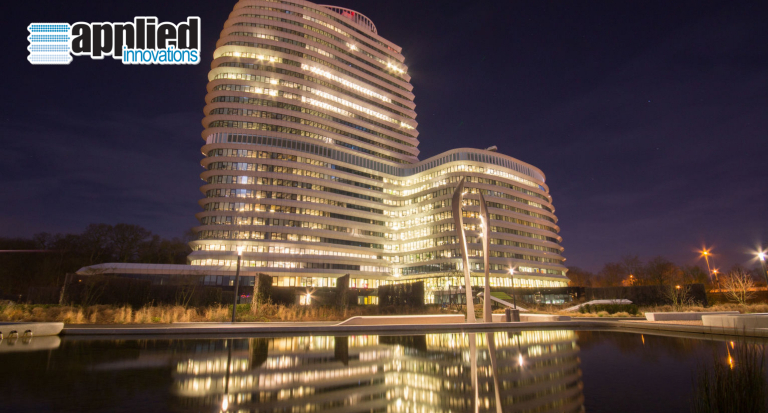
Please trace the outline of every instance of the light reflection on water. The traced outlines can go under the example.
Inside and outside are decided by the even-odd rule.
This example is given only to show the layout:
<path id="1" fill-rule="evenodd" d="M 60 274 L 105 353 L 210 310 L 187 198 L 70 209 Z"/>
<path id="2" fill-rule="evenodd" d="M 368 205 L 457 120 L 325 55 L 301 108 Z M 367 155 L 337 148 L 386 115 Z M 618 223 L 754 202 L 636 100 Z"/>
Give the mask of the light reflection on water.
<path id="1" fill-rule="evenodd" d="M 209 406 L 220 411 L 225 407 L 230 411 L 267 412 L 279 411 L 446 412 L 451 411 L 498 412 L 581 411 L 582 397 L 575 334 L 571 331 L 528 331 L 513 333 L 484 333 L 430 334 L 418 336 L 380 336 L 259 338 L 244 340 L 227 340 L 215 351 L 192 354 L 177 362 L 173 376 L 173 392 L 188 405 Z"/>
<path id="2" fill-rule="evenodd" d="M 584 410 L 576 333 L 568 329 L 514 332 L 429 334 L 412 336 L 387 336 L 365 335 L 342 337 L 322 336 L 228 339 L 97 341 L 64 341 L 58 350 L 24 353 L 25 363 L 0 353 L 0 362 L 23 363 L 28 371 L 14 381 L 0 378 L 0 397 L 16 386 L 27 399 L 40 388 L 36 401 L 24 401 L 25 405 L 40 411 L 97 411 L 270 412 L 577 412 Z"/>

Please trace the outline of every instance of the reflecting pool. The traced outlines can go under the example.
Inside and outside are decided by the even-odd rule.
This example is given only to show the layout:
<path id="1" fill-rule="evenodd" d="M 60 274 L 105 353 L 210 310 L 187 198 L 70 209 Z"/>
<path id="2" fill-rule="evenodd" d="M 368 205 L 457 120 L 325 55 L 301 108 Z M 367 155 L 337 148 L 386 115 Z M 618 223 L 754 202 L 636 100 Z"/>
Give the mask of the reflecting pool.
<path id="1" fill-rule="evenodd" d="M 401 336 L 376 335 L 182 339 L 104 340 L 37 338 L 28 343 L 0 341 L 0 411 L 73 412 L 131 411 L 136 412 L 483 412 L 664 412 L 689 411 L 692 376 L 702 361 L 713 360 L 713 352 L 727 351 L 728 339 L 702 340 L 693 338 L 652 336 L 632 333 L 559 330 L 482 333 L 448 333 Z"/>

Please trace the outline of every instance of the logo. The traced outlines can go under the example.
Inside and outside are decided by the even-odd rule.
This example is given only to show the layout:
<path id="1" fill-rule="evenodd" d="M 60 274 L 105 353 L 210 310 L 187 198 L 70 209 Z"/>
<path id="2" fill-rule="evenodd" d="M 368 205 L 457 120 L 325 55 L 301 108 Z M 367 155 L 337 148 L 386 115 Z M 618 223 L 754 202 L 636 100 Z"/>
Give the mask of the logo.
<path id="1" fill-rule="evenodd" d="M 33 23 L 28 26 L 30 44 L 28 62 L 37 65 L 59 65 L 72 63 L 73 56 L 88 56 L 99 61 L 108 55 L 124 64 L 198 64 L 200 60 L 200 17 L 188 17 L 186 22 L 176 24 L 167 22 L 158 23 L 157 17 L 136 17 L 133 22 L 117 23 L 105 22 L 97 23 L 78 22 L 71 25 L 67 23 Z"/>

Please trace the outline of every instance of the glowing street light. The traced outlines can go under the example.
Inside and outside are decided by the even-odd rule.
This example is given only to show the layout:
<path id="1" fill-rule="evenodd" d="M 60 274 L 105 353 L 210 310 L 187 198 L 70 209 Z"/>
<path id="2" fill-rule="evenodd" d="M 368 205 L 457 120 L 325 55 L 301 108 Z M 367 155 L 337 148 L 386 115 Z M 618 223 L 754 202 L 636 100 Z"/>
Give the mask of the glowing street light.
<path id="1" fill-rule="evenodd" d="M 710 276 L 711 281 L 714 275 L 714 281 L 716 282 L 718 291 L 720 290 L 720 287 L 718 275 L 717 271 L 713 272 L 710 266 L 709 259 L 710 254 L 711 256 L 710 250 L 712 249 L 708 249 L 704 248 L 700 251 L 701 254 L 705 259 Z"/>
<path id="2" fill-rule="evenodd" d="M 768 270 L 766 266 L 766 254 L 761 248 L 757 255 L 760 262 L 763 274 L 766 279 L 767 284 L 768 282 Z"/>
<path id="3" fill-rule="evenodd" d="M 703 256 L 705 258 L 706 266 L 707 264 L 708 271 L 710 275 L 710 278 L 712 278 L 712 273 L 713 275 L 709 262 L 710 250 L 704 249 L 703 248 L 701 252 L 700 250 L 701 256 Z"/>

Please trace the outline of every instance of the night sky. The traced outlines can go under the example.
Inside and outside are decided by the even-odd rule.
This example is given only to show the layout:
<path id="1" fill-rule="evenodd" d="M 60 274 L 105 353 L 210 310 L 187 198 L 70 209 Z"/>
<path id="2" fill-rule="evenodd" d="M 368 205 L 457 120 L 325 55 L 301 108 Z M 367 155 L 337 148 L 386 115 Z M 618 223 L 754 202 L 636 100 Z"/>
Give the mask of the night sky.
<path id="1" fill-rule="evenodd" d="M 767 2 L 597 1 L 379 1 L 342 0 L 334 5 L 355 9 L 372 19 L 382 36 L 402 46 L 416 95 L 422 159 L 452 148 L 499 146 L 499 151 L 538 167 L 545 172 L 559 220 L 567 264 L 594 270 L 629 253 L 647 259 L 660 254 L 680 264 L 697 263 L 695 250 L 703 245 L 714 247 L 715 265 L 725 270 L 733 264 L 751 265 L 749 252 L 762 242 L 768 248 L 768 6 Z M 196 1 L 165 0 L 83 1 L 16 2 L 4 6 L 3 89 L 1 127 L 4 159 L 0 166 L 0 236 L 29 236 L 37 232 L 81 232 L 89 222 L 134 223 L 167 237 L 179 236 L 196 223 L 194 214 L 200 211 L 200 150 L 205 87 L 215 42 L 236 0 Z M 196 66 L 126 66 L 109 58 L 99 61 L 77 56 L 70 66 L 33 66 L 27 62 L 27 24 L 34 22 L 131 22 L 135 16 L 157 16 L 161 21 L 180 22 L 193 15 L 202 17 L 202 63 Z"/>

